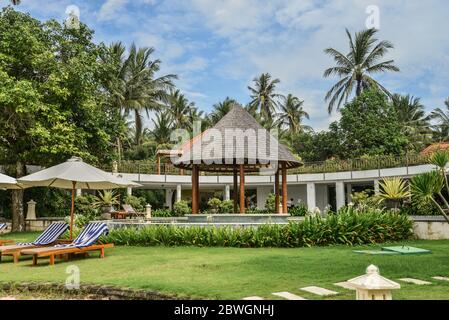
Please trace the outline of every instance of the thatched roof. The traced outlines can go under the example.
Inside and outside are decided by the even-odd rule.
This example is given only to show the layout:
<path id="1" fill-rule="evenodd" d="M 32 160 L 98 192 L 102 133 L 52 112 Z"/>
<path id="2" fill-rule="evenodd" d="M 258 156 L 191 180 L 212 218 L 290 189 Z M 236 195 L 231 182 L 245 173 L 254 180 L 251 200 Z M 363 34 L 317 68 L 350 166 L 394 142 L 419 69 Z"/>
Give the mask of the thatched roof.
<path id="1" fill-rule="evenodd" d="M 198 164 L 201 171 L 232 171 L 235 164 L 245 164 L 245 171 L 257 171 L 261 168 L 273 167 L 271 166 L 280 162 L 286 163 L 287 168 L 294 168 L 303 164 L 282 144 L 278 143 L 277 139 L 259 124 L 245 109 L 238 105 L 235 105 L 214 127 L 206 130 L 189 141 L 182 146 L 182 156 L 174 163 L 176 167 L 191 169 L 193 164 Z"/>

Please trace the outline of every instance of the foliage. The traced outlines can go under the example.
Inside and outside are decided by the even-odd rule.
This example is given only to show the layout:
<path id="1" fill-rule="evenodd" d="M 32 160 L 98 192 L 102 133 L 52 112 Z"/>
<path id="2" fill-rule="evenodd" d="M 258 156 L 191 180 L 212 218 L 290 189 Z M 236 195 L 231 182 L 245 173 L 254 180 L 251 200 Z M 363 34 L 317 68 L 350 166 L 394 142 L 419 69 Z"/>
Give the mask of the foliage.
<path id="1" fill-rule="evenodd" d="M 437 207 L 432 203 L 431 202 L 423 203 L 419 201 L 415 200 L 408 203 L 403 204 L 399 209 L 400 214 L 424 216 L 429 215 L 435 216 L 433 215 L 441 215 L 441 214 Z"/>
<path id="2" fill-rule="evenodd" d="M 398 123 L 397 114 L 384 95 L 378 91 L 364 91 L 361 95 L 357 97 L 341 109 L 341 119 L 337 122 L 332 123 L 330 127 L 333 134 L 339 141 L 339 147 L 337 154 L 342 158 L 358 158 L 366 155 L 370 156 L 381 155 L 399 155 L 403 154 L 408 143 L 408 139 L 401 130 L 400 124 Z"/>
<path id="3" fill-rule="evenodd" d="M 144 212 L 146 203 L 146 199 L 143 197 L 139 197 L 132 195 L 126 195 L 124 198 L 124 203 L 132 206 L 136 212 Z"/>
<path id="4" fill-rule="evenodd" d="M 266 199 L 265 208 L 269 213 L 274 213 L 278 212 L 275 207 L 275 195 L 274 193 L 270 193 L 267 197 Z M 283 197 L 279 196 L 279 203 L 282 203 L 282 198 Z"/>
<path id="5" fill-rule="evenodd" d="M 180 201 L 174 203 L 173 207 L 173 211 L 176 216 L 183 216 L 189 214 L 193 213 L 192 212 L 191 208 L 189 206 L 188 202 L 184 200 L 180 200 Z"/>
<path id="6" fill-rule="evenodd" d="M 234 205 L 233 200 L 222 200 L 220 206 L 220 213 L 233 213 L 234 209 Z"/>
<path id="7" fill-rule="evenodd" d="M 161 209 L 152 210 L 151 216 L 154 217 L 170 217 L 174 216 L 174 214 L 172 210 L 163 208 L 159 208 Z"/>
<path id="8" fill-rule="evenodd" d="M 213 197 L 209 199 L 207 203 L 210 208 L 216 213 L 221 205 L 222 201 L 219 198 Z"/>
<path id="9" fill-rule="evenodd" d="M 338 244 L 351 245 L 368 244 L 407 239 L 412 236 L 412 221 L 405 215 L 396 214 L 391 212 L 380 213 L 376 212 L 369 212 L 359 213 L 355 211 L 329 215 L 326 219 L 319 217 L 306 217 L 304 221 L 282 225 L 262 225 L 257 228 L 205 227 L 191 227 L 187 228 L 172 226 L 155 226 L 139 229 L 125 228 L 112 230 L 105 240 L 120 245 L 127 245 L 152 246 L 156 245 L 175 246 L 191 245 L 196 246 L 250 247 L 291 247 L 320 246 Z"/>
<path id="10" fill-rule="evenodd" d="M 402 200 L 410 197 L 411 195 L 405 180 L 399 177 L 394 177 L 392 178 L 384 178 L 379 182 L 380 190 L 379 195 L 378 195 L 381 199 L 393 201 L 395 204 L 395 208 L 397 207 L 397 203 Z"/>
<path id="11" fill-rule="evenodd" d="M 290 94 L 286 96 L 281 96 L 281 101 L 279 105 L 280 112 L 278 114 L 278 122 L 281 126 L 285 126 L 292 133 L 296 134 L 305 130 L 311 130 L 311 128 L 302 124 L 304 118 L 309 119 L 309 115 L 303 108 L 304 101 Z"/>
<path id="12" fill-rule="evenodd" d="M 112 206 L 120 203 L 119 202 L 118 196 L 115 191 L 111 190 L 103 190 L 105 191 L 100 191 L 99 195 L 95 197 L 95 201 L 92 205 L 97 208 L 99 207 L 106 206 Z"/>
<path id="13" fill-rule="evenodd" d="M 445 106 L 445 109 L 439 108 L 435 108 L 437 109 L 433 110 L 430 116 L 432 119 L 436 120 L 436 125 L 433 126 L 433 132 L 434 140 L 439 141 L 448 141 L 449 137 L 449 98 L 444 102 Z"/>
<path id="14" fill-rule="evenodd" d="M 307 215 L 309 211 L 307 206 L 306 204 L 301 202 L 302 203 L 297 204 L 288 210 L 288 213 L 292 216 L 305 216 Z"/>
<path id="15" fill-rule="evenodd" d="M 258 114 L 260 121 L 265 122 L 272 118 L 276 110 L 277 103 L 276 99 L 281 96 L 276 92 L 276 85 L 281 81 L 278 79 L 272 79 L 272 76 L 268 73 L 264 73 L 259 76 L 253 79 L 254 87 L 247 86 L 251 94 L 251 101 L 249 104 L 249 110 L 254 114 Z"/>
<path id="16" fill-rule="evenodd" d="M 356 192 L 351 195 L 352 201 L 356 209 L 363 211 L 369 209 L 380 209 L 380 205 L 382 199 L 375 195 L 371 194 L 371 190 L 364 190 L 366 191 Z"/>
<path id="17" fill-rule="evenodd" d="M 347 55 L 332 48 L 325 49 L 325 53 L 334 59 L 336 66 L 327 69 L 324 73 L 324 77 L 335 75 L 341 79 L 327 92 L 325 99 L 329 101 L 328 112 L 331 113 L 335 105 L 338 109 L 343 102 L 347 102 L 354 89 L 357 97 L 364 91 L 375 88 L 381 90 L 385 95 L 390 95 L 387 89 L 371 77 L 371 74 L 389 71 L 399 71 L 399 68 L 395 66 L 393 60 L 383 61 L 379 61 L 389 50 L 393 48 L 393 44 L 387 41 L 379 41 L 374 37 L 379 30 L 372 28 L 355 33 L 355 40 L 346 28 L 346 32 L 349 42 L 350 51 Z"/>
<path id="18" fill-rule="evenodd" d="M 98 209 L 94 206 L 94 204 L 97 199 L 96 197 L 90 194 L 88 194 L 81 196 L 77 196 L 75 199 L 75 213 L 79 215 L 90 217 L 94 216 L 94 217 L 98 215 L 99 213 Z"/>

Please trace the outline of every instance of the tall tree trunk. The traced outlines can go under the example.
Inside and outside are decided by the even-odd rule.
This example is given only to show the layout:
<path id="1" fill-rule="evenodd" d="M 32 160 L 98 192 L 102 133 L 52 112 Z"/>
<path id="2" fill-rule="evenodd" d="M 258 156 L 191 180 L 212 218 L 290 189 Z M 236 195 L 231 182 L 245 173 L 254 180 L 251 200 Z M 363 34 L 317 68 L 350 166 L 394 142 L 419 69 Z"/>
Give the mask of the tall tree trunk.
<path id="1" fill-rule="evenodd" d="M 140 110 L 135 109 L 135 141 L 136 145 L 140 145 L 141 144 L 142 128 L 143 124 L 142 123 L 142 117 L 139 111 Z"/>
<path id="2" fill-rule="evenodd" d="M 25 231 L 25 222 L 23 206 L 23 200 L 24 192 L 21 188 L 17 190 L 12 190 L 12 231 Z M 15 173 L 16 177 L 19 178 L 25 174 L 25 167 L 19 160 L 16 164 Z"/>
<path id="3" fill-rule="evenodd" d="M 362 92 L 362 80 L 361 78 L 357 78 L 356 95 L 356 96 L 360 96 Z"/>

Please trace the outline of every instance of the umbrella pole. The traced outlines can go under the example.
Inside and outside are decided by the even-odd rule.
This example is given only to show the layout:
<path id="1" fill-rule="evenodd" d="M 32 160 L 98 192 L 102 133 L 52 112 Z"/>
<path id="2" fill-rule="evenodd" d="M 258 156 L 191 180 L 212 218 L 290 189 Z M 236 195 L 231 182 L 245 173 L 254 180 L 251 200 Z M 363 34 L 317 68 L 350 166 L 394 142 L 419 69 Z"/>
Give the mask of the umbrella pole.
<path id="1" fill-rule="evenodd" d="M 75 190 L 76 182 L 74 181 L 72 181 L 72 193 L 71 204 L 70 221 L 70 241 L 72 241 L 73 237 L 73 231 L 74 213 L 75 195 Z"/>

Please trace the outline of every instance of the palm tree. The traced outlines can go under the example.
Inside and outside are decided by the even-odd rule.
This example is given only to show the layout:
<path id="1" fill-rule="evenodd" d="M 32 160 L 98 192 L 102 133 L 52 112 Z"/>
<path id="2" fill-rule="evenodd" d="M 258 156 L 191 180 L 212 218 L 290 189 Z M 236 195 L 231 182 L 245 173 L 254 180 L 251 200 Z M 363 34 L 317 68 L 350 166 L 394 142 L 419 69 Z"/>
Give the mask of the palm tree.
<path id="1" fill-rule="evenodd" d="M 286 96 L 281 96 L 281 101 L 279 104 L 280 111 L 278 114 L 278 121 L 281 126 L 286 126 L 291 133 L 300 133 L 301 131 L 311 129 L 309 126 L 302 125 L 303 118 L 309 119 L 309 114 L 303 109 L 303 105 L 304 101 L 290 94 Z"/>
<path id="2" fill-rule="evenodd" d="M 222 101 L 213 105 L 213 109 L 211 113 L 209 114 L 209 118 L 211 122 L 211 125 L 215 125 L 218 121 L 228 113 L 234 105 L 239 105 L 239 103 L 235 100 L 231 98 L 227 97 Z"/>
<path id="3" fill-rule="evenodd" d="M 379 183 L 380 187 L 380 191 L 379 196 L 382 199 L 393 201 L 395 209 L 397 209 L 398 202 L 403 199 L 410 197 L 410 192 L 406 183 L 402 178 L 396 177 L 391 178 L 385 178 Z"/>
<path id="4" fill-rule="evenodd" d="M 398 121 L 404 134 L 408 137 L 411 146 L 414 150 L 418 151 L 422 150 L 423 146 L 427 144 L 431 137 L 429 118 L 425 113 L 425 107 L 421 104 L 420 99 L 409 95 L 404 96 L 395 93 L 392 98 L 392 105 L 396 112 L 397 113 Z"/>
<path id="5" fill-rule="evenodd" d="M 116 64 L 116 70 L 113 79 L 109 80 L 109 85 L 113 102 L 114 105 L 124 112 L 126 116 L 134 112 L 135 136 L 135 144 L 139 145 L 142 141 L 143 123 L 143 117 L 142 113 L 144 110 L 147 114 L 152 110 L 158 110 L 164 106 L 162 102 L 167 95 L 167 91 L 174 87 L 172 80 L 178 78 L 171 74 L 156 77 L 156 73 L 160 70 L 160 60 L 151 60 L 151 55 L 155 50 L 152 48 L 138 48 L 132 43 L 128 57 L 125 57 L 125 48 L 120 42 L 110 45 L 109 52 Z"/>
<path id="6" fill-rule="evenodd" d="M 194 102 L 189 102 L 185 95 L 181 93 L 179 89 L 178 90 L 172 91 L 165 100 L 167 105 L 166 109 L 171 118 L 173 126 L 178 129 L 180 128 L 184 128 L 189 125 L 189 119 L 190 109 L 194 108 Z"/>
<path id="7" fill-rule="evenodd" d="M 276 110 L 277 103 L 275 99 L 279 98 L 281 96 L 275 92 L 276 86 L 281 81 L 278 79 L 272 79 L 272 76 L 268 73 L 264 73 L 258 77 L 253 79 L 255 86 L 253 87 L 248 86 L 249 91 L 250 89 L 252 99 L 249 105 L 251 110 L 257 112 L 261 118 L 266 120 L 272 117 Z"/>
<path id="8" fill-rule="evenodd" d="M 21 0 L 11 0 L 11 3 L 14 5 L 19 5 L 21 2 Z"/>
<path id="9" fill-rule="evenodd" d="M 189 110 L 187 117 L 188 119 L 188 126 L 187 126 L 190 131 L 193 132 L 193 125 L 195 121 L 201 121 L 201 126 L 202 131 L 209 127 L 209 122 L 205 119 L 203 117 L 204 112 L 200 110 L 198 110 L 198 108 L 194 106 L 192 106 Z"/>
<path id="10" fill-rule="evenodd" d="M 434 126 L 434 135 L 437 140 L 442 141 L 448 141 L 449 137 L 449 98 L 444 102 L 445 104 L 446 110 L 444 110 L 440 108 L 436 108 L 431 114 L 431 118 L 437 121 L 437 125 Z"/>
<path id="11" fill-rule="evenodd" d="M 383 61 L 379 61 L 393 46 L 389 41 L 379 41 L 374 37 L 377 32 L 376 28 L 364 30 L 355 34 L 355 40 L 346 28 L 346 33 L 349 39 L 350 51 L 348 54 L 344 54 L 332 48 L 325 49 L 325 53 L 332 57 L 336 63 L 336 66 L 327 69 L 324 73 L 324 77 L 335 75 L 341 79 L 326 93 L 325 101 L 329 101 L 328 112 L 331 113 L 335 105 L 339 108 L 343 101 L 347 102 L 355 87 L 355 93 L 358 97 L 364 90 L 372 88 L 378 88 L 385 93 L 390 96 L 389 91 L 369 75 L 375 73 L 389 71 L 399 71 L 399 68 L 394 65 L 394 60 Z"/>
<path id="12" fill-rule="evenodd" d="M 172 131 L 173 127 L 172 121 L 170 116 L 165 112 L 157 112 L 155 116 L 156 116 L 156 120 L 152 119 L 153 125 L 154 123 L 154 128 L 151 132 L 151 135 L 158 145 L 169 144 L 170 144 L 170 135 Z"/>

